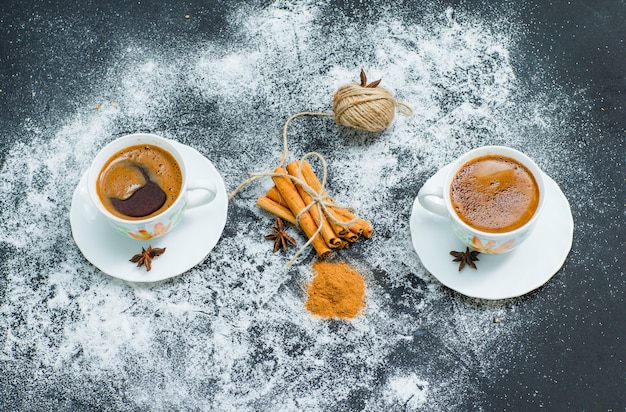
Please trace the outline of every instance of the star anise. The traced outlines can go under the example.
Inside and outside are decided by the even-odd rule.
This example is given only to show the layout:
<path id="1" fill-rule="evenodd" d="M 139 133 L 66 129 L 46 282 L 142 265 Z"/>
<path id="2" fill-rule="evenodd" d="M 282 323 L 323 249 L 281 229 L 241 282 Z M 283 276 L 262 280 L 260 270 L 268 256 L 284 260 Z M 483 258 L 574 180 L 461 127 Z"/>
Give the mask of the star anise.
<path id="1" fill-rule="evenodd" d="M 272 226 L 273 233 L 265 236 L 265 238 L 270 240 L 274 240 L 274 246 L 273 251 L 274 253 L 279 250 L 282 246 L 283 250 L 287 250 L 289 246 L 287 245 L 290 244 L 296 247 L 296 241 L 290 236 L 286 232 L 282 219 L 277 217 L 275 221 L 275 226 Z"/>
<path id="2" fill-rule="evenodd" d="M 129 261 L 133 263 L 137 263 L 138 268 L 145 264 L 146 271 L 150 271 L 152 266 L 152 259 L 163 254 L 167 248 L 153 248 L 150 246 L 146 249 L 142 248 L 142 252 L 133 256 Z"/>
<path id="3" fill-rule="evenodd" d="M 474 261 L 479 261 L 477 256 L 480 252 L 472 250 L 471 252 L 467 246 L 465 252 L 450 251 L 450 255 L 454 256 L 453 262 L 460 262 L 459 267 L 459 272 L 467 265 L 472 268 L 477 269 L 476 265 L 475 265 Z"/>
<path id="4" fill-rule="evenodd" d="M 369 88 L 373 88 L 377 87 L 380 83 L 382 79 L 377 80 L 368 84 L 367 81 L 367 77 L 363 69 L 362 68 L 360 74 L 361 86 L 364 87 Z"/>

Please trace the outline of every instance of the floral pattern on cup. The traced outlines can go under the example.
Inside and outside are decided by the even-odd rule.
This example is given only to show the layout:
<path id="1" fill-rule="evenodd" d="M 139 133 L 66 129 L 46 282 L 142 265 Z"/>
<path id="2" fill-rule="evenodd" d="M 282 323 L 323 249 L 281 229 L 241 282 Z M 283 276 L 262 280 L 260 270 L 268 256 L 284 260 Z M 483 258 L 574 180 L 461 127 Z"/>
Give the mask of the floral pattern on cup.
<path id="1" fill-rule="evenodd" d="M 489 240 L 484 242 L 478 237 L 474 236 L 471 240 L 470 247 L 479 252 L 489 254 L 497 254 L 506 252 L 512 249 L 514 246 L 516 239 L 511 239 L 499 244 L 494 240 Z"/>
<path id="2" fill-rule="evenodd" d="M 144 240 L 149 240 L 163 235 L 167 233 L 171 227 L 172 221 L 166 227 L 162 222 L 158 222 L 160 223 L 155 224 L 152 232 L 146 231 L 148 230 L 141 229 L 136 232 L 127 231 L 127 234 L 135 239 Z"/>
<path id="3" fill-rule="evenodd" d="M 487 254 L 497 254 L 507 252 L 514 248 L 518 239 L 516 238 L 510 239 L 500 243 L 493 239 L 482 239 L 473 234 L 467 232 L 456 222 L 452 219 L 451 223 L 457 238 L 466 245 L 475 250 Z"/>
<path id="4" fill-rule="evenodd" d="M 141 229 L 136 230 L 121 226 L 117 226 L 116 229 L 121 233 L 129 236 L 135 239 L 142 240 L 150 240 L 165 235 L 170 229 L 178 224 L 182 218 L 186 209 L 186 205 L 183 206 L 169 217 L 170 221 L 166 226 L 163 222 L 159 222 L 154 225 L 152 231 Z"/>

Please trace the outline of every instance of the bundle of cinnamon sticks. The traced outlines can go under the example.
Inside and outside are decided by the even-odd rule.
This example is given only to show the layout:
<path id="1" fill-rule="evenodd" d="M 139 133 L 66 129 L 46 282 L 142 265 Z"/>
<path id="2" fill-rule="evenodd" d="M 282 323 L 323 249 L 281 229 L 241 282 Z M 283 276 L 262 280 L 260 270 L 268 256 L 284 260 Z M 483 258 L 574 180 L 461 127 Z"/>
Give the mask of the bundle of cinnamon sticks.
<path id="1" fill-rule="evenodd" d="M 322 225 L 320 232 L 311 242 L 319 257 L 327 256 L 334 249 L 346 248 L 362 236 L 369 239 L 373 233 L 373 228 L 369 222 L 355 215 L 345 208 L 339 207 L 333 207 L 334 203 L 323 189 L 320 181 L 307 161 L 297 161 L 287 164 L 286 169 L 277 168 L 273 171 L 281 176 L 273 176 L 274 186 L 264 195 L 260 196 L 257 201 L 257 205 L 263 209 L 295 225 L 297 215 L 301 213 L 313 200 L 310 194 L 298 183 L 285 175 L 289 174 L 301 180 L 315 192 L 325 196 L 325 201 L 331 205 L 322 209 L 321 215 L 318 206 L 314 205 L 301 215 L 299 221 L 300 227 L 310 240 Z M 302 174 L 298 175 L 299 168 Z"/>

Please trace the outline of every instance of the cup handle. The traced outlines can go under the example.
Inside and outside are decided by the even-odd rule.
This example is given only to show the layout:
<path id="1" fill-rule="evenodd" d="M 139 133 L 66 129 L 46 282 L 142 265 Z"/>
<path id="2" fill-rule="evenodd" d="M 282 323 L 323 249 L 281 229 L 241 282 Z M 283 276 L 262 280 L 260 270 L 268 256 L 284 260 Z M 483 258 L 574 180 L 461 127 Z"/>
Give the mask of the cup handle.
<path id="1" fill-rule="evenodd" d="M 428 182 L 418 191 L 418 200 L 421 206 L 427 210 L 440 216 L 447 217 L 448 213 L 443 197 L 443 186 L 438 182 Z"/>
<path id="2" fill-rule="evenodd" d="M 214 183 L 210 181 L 206 180 L 197 180 L 195 181 L 190 181 L 188 184 L 187 190 L 189 195 L 187 203 L 187 208 L 189 209 L 205 205 L 212 202 L 216 197 L 217 191 Z M 189 193 L 190 192 L 195 192 L 193 193 Z"/>

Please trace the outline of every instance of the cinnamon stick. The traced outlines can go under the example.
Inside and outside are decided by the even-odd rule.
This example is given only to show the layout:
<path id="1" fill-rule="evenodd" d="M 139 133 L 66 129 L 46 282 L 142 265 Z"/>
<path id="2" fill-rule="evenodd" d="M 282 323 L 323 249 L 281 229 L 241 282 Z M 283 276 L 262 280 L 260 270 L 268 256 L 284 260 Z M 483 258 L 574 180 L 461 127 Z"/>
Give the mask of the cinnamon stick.
<path id="1" fill-rule="evenodd" d="M 350 230 L 348 230 L 346 234 L 340 237 L 343 239 L 351 243 L 353 243 L 357 241 L 360 235 Z"/>
<path id="2" fill-rule="evenodd" d="M 369 221 L 367 221 L 359 217 L 358 216 L 356 222 L 350 226 L 350 230 L 352 230 L 362 235 L 366 238 L 370 238 L 373 233 L 373 229 Z M 339 219 L 343 221 L 347 222 L 355 218 L 355 215 L 347 210 L 338 208 L 334 210 Z"/>
<path id="3" fill-rule="evenodd" d="M 282 176 L 274 176 L 272 178 L 282 198 L 295 217 L 297 216 L 306 206 L 290 177 Z M 307 211 L 300 216 L 299 224 L 301 228 L 308 238 L 311 239 L 311 244 L 317 252 L 318 256 L 323 257 L 331 253 L 331 250 L 321 236 L 317 236 L 313 237 L 317 229 L 317 227 L 310 213 Z M 286 175 L 288 173 L 282 168 L 275 168 L 274 173 Z"/>
<path id="4" fill-rule="evenodd" d="M 287 221 L 294 225 L 296 224 L 295 216 L 292 214 L 291 210 L 266 196 L 260 196 L 257 200 L 257 205 L 263 209 L 286 221 Z"/>
<path id="5" fill-rule="evenodd" d="M 280 194 L 277 189 L 276 186 L 272 186 L 266 193 L 266 197 L 281 205 L 286 206 L 286 205 Z"/>
<path id="6" fill-rule="evenodd" d="M 333 216 L 337 219 L 342 222 L 348 222 L 354 219 L 355 216 L 351 213 L 347 212 L 345 209 L 337 208 L 332 208 Z M 352 223 L 348 226 L 349 230 L 359 235 L 360 236 L 363 232 L 363 226 L 359 223 L 358 219 Z"/>
<path id="7" fill-rule="evenodd" d="M 321 235 L 329 247 L 334 248 L 339 248 L 343 242 L 337 235 L 324 215 L 321 214 L 317 206 L 313 205 L 308 211 L 318 227 L 321 225 Z M 313 201 L 312 197 L 304 190 L 300 184 L 295 183 L 296 190 L 297 190 L 305 204 L 308 205 Z M 290 162 L 286 167 L 288 173 L 296 178 L 298 165 L 294 162 Z"/>
<path id="8" fill-rule="evenodd" d="M 302 175 L 301 177 L 315 192 L 319 193 L 322 186 L 309 164 L 309 163 L 305 161 L 301 171 Z M 333 230 L 337 235 L 342 236 L 346 235 L 348 232 L 348 228 L 343 225 L 337 224 L 336 221 L 341 221 L 334 213 L 334 211 L 326 208 L 326 213 L 331 216 L 326 218 Z M 295 162 L 295 175 L 301 162 L 300 161 Z M 325 200 L 332 204 L 332 199 L 328 198 Z M 324 190 L 321 195 L 328 195 Z"/>
<path id="9" fill-rule="evenodd" d="M 262 196 L 258 199 L 257 204 L 269 212 L 290 222 L 296 219 L 295 218 L 289 209 L 282 205 L 285 204 L 280 195 L 276 187 L 272 186 L 267 192 L 265 196 Z M 362 227 L 356 223 L 347 228 L 350 230 L 345 230 L 345 226 L 337 225 L 343 231 L 341 236 L 337 235 L 335 230 L 331 231 L 337 236 L 347 242 L 353 243 L 359 238 L 362 231 Z M 346 248 L 345 242 L 341 242 L 341 244 L 335 240 L 331 242 L 325 238 L 325 240 L 329 247 L 339 249 Z M 279 214 L 279 207 L 284 207 L 289 214 L 289 218 Z M 324 215 L 325 223 L 323 224 L 329 224 L 332 230 L 333 222 L 330 222 Z M 351 219 L 344 219 L 340 216 L 335 217 L 341 221 L 348 221 Z M 299 184 L 295 186 L 299 190 L 299 194 L 306 193 L 298 188 Z M 303 198 L 304 202 L 311 201 Z M 316 218 L 316 222 L 320 221 Z"/>
<path id="10" fill-rule="evenodd" d="M 322 187 L 321 183 L 314 172 L 310 165 L 307 161 L 299 161 L 295 162 L 299 167 L 301 162 L 302 164 L 301 171 L 303 179 L 314 191 L 319 192 Z M 371 237 L 373 233 L 373 228 L 369 222 L 359 217 L 357 220 L 357 225 L 351 225 L 350 228 L 353 232 L 360 234 L 367 238 Z M 332 208 L 326 208 L 337 220 L 345 222 L 354 219 L 356 216 L 347 210 L 339 208 Z M 334 202 L 331 197 L 328 201 L 334 204 Z M 327 194 L 324 190 L 323 195 Z M 343 234 L 337 232 L 340 236 Z M 328 220 L 333 223 L 331 219 Z"/>

